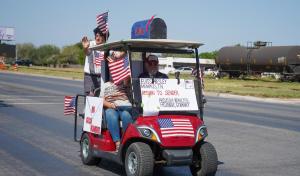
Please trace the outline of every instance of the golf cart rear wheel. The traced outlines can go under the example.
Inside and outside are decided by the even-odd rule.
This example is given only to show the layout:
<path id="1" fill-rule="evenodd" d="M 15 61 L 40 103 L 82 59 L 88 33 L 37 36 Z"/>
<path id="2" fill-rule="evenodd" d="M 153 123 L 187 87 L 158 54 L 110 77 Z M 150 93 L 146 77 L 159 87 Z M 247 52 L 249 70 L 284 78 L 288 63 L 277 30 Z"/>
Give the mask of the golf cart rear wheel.
<path id="1" fill-rule="evenodd" d="M 191 172 L 193 176 L 214 176 L 217 170 L 218 162 L 217 153 L 213 145 L 207 142 L 204 142 L 200 147 L 199 152 L 195 153 L 198 156 L 194 157 L 197 158 L 197 164 L 191 165 L 190 168 Z"/>
<path id="2" fill-rule="evenodd" d="M 138 142 L 131 144 L 128 148 L 126 152 L 125 161 L 125 168 L 127 176 L 151 176 L 153 173 L 154 163 L 153 154 L 151 148 L 146 144 L 141 142 Z"/>
<path id="3" fill-rule="evenodd" d="M 94 165 L 99 163 L 101 159 L 99 158 L 93 157 L 92 153 L 92 149 L 90 140 L 87 134 L 85 133 L 82 137 L 82 139 L 80 144 L 81 148 L 80 146 L 81 159 L 84 164 L 89 165 Z"/>

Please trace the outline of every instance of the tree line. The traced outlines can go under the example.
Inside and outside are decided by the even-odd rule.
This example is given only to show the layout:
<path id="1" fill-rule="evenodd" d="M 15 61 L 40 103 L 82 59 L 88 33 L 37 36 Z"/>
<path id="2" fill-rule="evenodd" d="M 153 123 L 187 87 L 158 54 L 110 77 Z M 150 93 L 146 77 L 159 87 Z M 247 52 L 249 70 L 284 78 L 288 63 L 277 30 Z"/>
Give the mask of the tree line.
<path id="1" fill-rule="evenodd" d="M 215 59 L 217 57 L 218 51 L 214 51 L 210 52 L 204 52 L 199 54 L 199 58 L 210 59 Z M 163 54 L 163 57 L 174 57 L 189 58 L 193 58 L 196 56 L 193 54 L 172 54 L 166 53 L 168 54 Z"/>
<path id="2" fill-rule="evenodd" d="M 83 65 L 85 56 L 83 50 L 82 45 L 80 42 L 73 45 L 69 45 L 64 47 L 61 49 L 57 46 L 48 44 L 39 46 L 40 47 L 36 47 L 31 43 L 29 43 L 17 44 L 17 54 L 18 58 L 22 59 L 29 60 L 31 61 L 33 65 L 46 66 L 52 66 L 56 67 L 56 66 L 72 64 L 73 65 L 79 65 L 77 64 Z M 199 56 L 201 58 L 211 59 L 215 59 L 217 54 L 217 50 L 212 52 L 208 52 L 200 53 Z M 185 55 L 179 54 L 181 55 L 175 54 L 165 54 L 162 56 L 167 57 L 194 57 L 194 54 L 183 54 Z"/>
<path id="3" fill-rule="evenodd" d="M 73 45 L 69 45 L 64 47 L 61 49 L 57 46 L 48 44 L 39 46 L 40 47 L 36 47 L 31 43 L 24 43 L 22 44 L 17 44 L 17 54 L 18 58 L 22 59 L 29 60 L 34 64 L 32 65 L 48 66 L 52 65 L 55 67 L 59 65 L 72 64 L 79 64 L 83 65 L 85 56 L 83 50 L 81 43 L 77 43 Z"/>

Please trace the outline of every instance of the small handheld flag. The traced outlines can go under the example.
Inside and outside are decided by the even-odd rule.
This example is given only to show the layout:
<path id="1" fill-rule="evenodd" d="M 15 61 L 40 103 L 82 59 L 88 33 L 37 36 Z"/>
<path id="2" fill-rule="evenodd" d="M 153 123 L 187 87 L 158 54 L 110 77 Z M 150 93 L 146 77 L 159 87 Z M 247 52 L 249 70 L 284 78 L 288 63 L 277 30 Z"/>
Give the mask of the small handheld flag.
<path id="1" fill-rule="evenodd" d="M 75 114 L 75 101 L 76 101 L 74 96 L 65 96 L 64 101 L 64 115 L 70 115 Z"/>
<path id="2" fill-rule="evenodd" d="M 123 80 L 127 78 L 131 75 L 130 70 L 129 61 L 127 56 L 126 56 L 119 59 L 115 59 L 111 62 L 108 63 L 109 68 L 112 79 L 114 84 L 118 84 Z"/>
<path id="3" fill-rule="evenodd" d="M 108 29 L 108 12 L 107 12 L 97 15 L 96 19 L 98 27 L 101 31 L 103 33 L 107 33 Z"/>

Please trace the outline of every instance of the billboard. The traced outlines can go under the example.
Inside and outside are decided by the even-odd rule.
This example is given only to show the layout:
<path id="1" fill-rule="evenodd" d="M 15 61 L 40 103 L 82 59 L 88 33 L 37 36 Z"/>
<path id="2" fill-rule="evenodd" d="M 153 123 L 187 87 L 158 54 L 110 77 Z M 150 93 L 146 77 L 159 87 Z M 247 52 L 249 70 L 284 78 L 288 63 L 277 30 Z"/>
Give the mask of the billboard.
<path id="1" fill-rule="evenodd" d="M 15 58 L 16 56 L 16 45 L 0 44 L 0 56 L 2 56 L 8 58 Z"/>
<path id="2" fill-rule="evenodd" d="M 6 41 L 11 40 L 15 40 L 15 28 L 11 27 L 1 27 L 0 25 L 0 40 L 8 40 Z"/>

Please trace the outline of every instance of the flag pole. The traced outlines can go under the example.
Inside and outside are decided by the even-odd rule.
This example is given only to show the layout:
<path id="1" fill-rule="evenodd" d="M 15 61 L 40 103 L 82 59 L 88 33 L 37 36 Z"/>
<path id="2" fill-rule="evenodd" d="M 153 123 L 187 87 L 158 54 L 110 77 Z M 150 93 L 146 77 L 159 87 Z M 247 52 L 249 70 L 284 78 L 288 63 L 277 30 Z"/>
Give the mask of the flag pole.
<path id="1" fill-rule="evenodd" d="M 109 17 L 108 19 L 109 10 L 107 10 L 107 22 L 106 35 L 106 40 L 105 40 L 107 43 L 109 30 L 108 28 L 109 26 L 108 25 L 108 21 Z"/>

